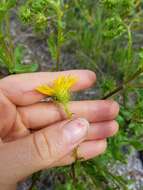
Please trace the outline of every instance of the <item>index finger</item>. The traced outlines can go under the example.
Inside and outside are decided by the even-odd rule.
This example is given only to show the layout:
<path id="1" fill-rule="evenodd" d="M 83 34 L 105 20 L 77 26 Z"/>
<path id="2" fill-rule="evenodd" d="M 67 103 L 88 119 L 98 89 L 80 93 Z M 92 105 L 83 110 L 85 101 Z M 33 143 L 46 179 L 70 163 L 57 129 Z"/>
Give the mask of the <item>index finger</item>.
<path id="1" fill-rule="evenodd" d="M 65 75 L 66 76 L 70 75 L 74 76 L 78 78 L 78 81 L 72 89 L 72 91 L 77 91 L 82 90 L 88 88 L 92 86 L 96 79 L 96 76 L 94 72 L 87 70 L 69 70 L 71 71 L 53 72 L 43 72 L 27 74 L 12 75 L 7 77 L 0 80 L 0 88 L 4 94 L 8 97 L 10 101 L 19 106 L 23 106 L 33 104 L 40 101 L 45 96 L 39 93 L 34 89 L 41 85 L 45 84 L 49 84 L 56 78 L 61 75 Z"/>

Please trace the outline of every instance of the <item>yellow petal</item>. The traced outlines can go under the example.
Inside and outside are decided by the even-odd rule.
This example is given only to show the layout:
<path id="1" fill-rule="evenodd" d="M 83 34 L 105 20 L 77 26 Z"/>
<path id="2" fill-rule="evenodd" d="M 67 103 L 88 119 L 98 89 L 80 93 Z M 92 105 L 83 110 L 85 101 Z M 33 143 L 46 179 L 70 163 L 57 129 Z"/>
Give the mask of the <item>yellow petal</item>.
<path id="1" fill-rule="evenodd" d="M 53 85 L 49 86 L 47 85 L 43 85 L 36 88 L 37 91 L 45 95 L 58 97 L 59 95 L 59 99 L 61 99 L 60 97 L 64 98 L 63 97 L 63 95 L 71 92 L 70 91 L 70 90 L 73 85 L 77 82 L 77 78 L 72 76 L 59 76 L 58 78 L 53 81 Z"/>
<path id="2" fill-rule="evenodd" d="M 70 90 L 71 87 L 77 82 L 77 78 L 76 77 L 68 76 L 60 76 L 58 79 L 54 80 L 54 89 L 56 89 L 56 91 L 61 90 L 59 89 Z"/>
<path id="3" fill-rule="evenodd" d="M 43 85 L 38 87 L 37 86 L 36 90 L 41 93 L 45 95 L 52 96 L 54 95 L 54 89 L 46 85 Z"/>

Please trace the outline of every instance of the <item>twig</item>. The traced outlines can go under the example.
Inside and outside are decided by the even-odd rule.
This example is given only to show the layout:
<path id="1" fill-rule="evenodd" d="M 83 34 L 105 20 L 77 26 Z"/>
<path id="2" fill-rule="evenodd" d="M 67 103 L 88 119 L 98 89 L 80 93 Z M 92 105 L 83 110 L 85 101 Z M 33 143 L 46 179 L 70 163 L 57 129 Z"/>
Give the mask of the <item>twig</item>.
<path id="1" fill-rule="evenodd" d="M 115 89 L 108 94 L 106 95 L 102 98 L 103 100 L 111 97 L 117 94 L 121 91 L 124 90 L 125 86 L 126 86 L 140 76 L 143 72 L 143 70 L 141 69 L 138 70 L 128 79 L 122 84 L 120 85 Z"/>

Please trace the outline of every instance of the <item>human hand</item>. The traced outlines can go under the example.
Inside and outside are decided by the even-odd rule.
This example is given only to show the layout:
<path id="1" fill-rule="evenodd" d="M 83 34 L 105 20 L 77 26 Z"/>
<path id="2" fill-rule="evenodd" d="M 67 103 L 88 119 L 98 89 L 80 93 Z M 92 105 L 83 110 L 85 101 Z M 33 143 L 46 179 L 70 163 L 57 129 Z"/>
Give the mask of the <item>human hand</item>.
<path id="1" fill-rule="evenodd" d="M 51 82 L 60 75 L 73 75 L 78 76 L 79 80 L 72 90 L 75 91 L 82 90 L 91 87 L 97 78 L 93 72 L 85 70 L 78 70 L 76 71 L 70 71 L 54 73 L 39 73 L 16 75 L 10 76 L 0 80 L 0 124 L 1 122 L 0 131 L 0 189 L 5 190 L 11 190 L 15 188 L 17 182 L 37 171 L 45 168 L 49 168 L 57 166 L 61 166 L 70 164 L 75 161 L 73 154 L 73 150 L 77 147 L 77 153 L 79 158 L 81 157 L 86 160 L 94 157 L 104 152 L 106 148 L 106 139 L 116 133 L 118 129 L 118 125 L 114 120 L 118 114 L 119 108 L 118 104 L 116 102 L 103 100 L 93 101 L 74 101 L 70 103 L 69 108 L 71 112 L 75 114 L 76 118 L 70 122 L 66 117 L 65 113 L 52 103 L 39 102 L 45 97 L 34 90 L 36 87 L 42 84 L 47 84 Z"/>

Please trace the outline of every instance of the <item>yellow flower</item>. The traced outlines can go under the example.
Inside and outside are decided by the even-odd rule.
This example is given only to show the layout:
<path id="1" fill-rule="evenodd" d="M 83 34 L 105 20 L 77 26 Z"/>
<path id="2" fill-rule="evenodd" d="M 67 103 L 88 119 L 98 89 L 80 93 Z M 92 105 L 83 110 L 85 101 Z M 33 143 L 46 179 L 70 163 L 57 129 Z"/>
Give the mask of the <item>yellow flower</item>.
<path id="1" fill-rule="evenodd" d="M 55 101 L 62 104 L 64 106 L 65 110 L 69 117 L 71 115 L 69 111 L 68 110 L 67 105 L 71 99 L 71 95 L 70 90 L 71 92 L 71 88 L 75 83 L 76 85 L 77 79 L 78 78 L 71 76 L 60 76 L 56 79 L 55 79 L 51 85 L 42 85 L 36 88 L 37 91 L 45 95 L 52 97 L 54 101 Z"/>

